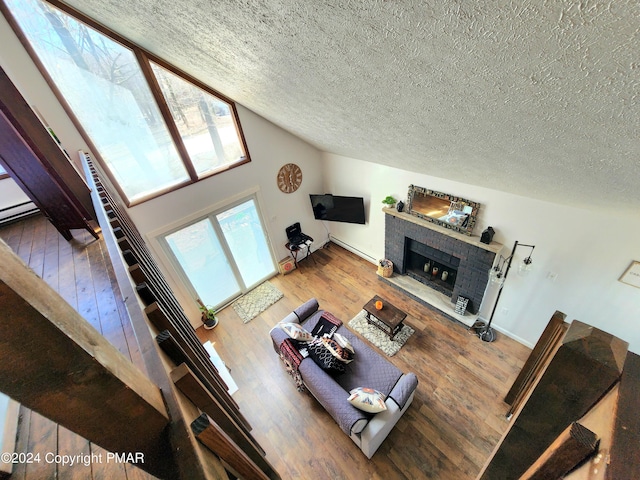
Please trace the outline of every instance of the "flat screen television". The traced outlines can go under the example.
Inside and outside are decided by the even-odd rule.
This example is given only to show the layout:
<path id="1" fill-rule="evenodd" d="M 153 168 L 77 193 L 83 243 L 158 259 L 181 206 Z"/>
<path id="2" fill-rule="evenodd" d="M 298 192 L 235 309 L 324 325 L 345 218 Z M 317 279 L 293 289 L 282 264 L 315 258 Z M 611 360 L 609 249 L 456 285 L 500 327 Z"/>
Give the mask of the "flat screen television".
<path id="1" fill-rule="evenodd" d="M 362 197 L 337 196 L 329 194 L 311 194 L 310 197 L 315 219 L 321 220 L 361 224 L 365 224 L 365 217 L 364 202 Z"/>

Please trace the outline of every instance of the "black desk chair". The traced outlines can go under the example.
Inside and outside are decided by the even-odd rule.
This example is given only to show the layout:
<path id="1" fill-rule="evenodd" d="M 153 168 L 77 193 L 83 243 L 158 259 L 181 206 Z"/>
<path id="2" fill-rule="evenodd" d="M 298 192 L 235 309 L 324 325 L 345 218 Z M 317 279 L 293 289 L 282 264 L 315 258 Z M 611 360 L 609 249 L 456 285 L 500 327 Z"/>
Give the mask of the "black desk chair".
<path id="1" fill-rule="evenodd" d="M 286 232 L 288 240 L 285 246 L 289 251 L 294 261 L 294 264 L 297 268 L 297 259 L 299 252 L 305 249 L 308 250 L 304 258 L 311 257 L 316 265 L 315 259 L 311 254 L 311 243 L 313 242 L 313 238 L 305 234 L 301 230 L 300 223 L 298 222 L 286 228 Z"/>

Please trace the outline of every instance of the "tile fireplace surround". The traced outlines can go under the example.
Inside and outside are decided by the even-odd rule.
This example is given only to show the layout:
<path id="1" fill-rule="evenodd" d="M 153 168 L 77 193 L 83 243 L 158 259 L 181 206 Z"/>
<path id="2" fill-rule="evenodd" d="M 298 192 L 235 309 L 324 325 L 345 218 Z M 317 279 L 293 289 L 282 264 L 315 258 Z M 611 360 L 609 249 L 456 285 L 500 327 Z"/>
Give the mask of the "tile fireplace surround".
<path id="1" fill-rule="evenodd" d="M 384 280 L 442 311 L 446 314 L 467 324 L 476 318 L 488 283 L 488 273 L 493 264 L 496 255 L 504 246 L 496 242 L 487 245 L 480 242 L 480 237 L 465 235 L 392 208 L 384 208 L 385 218 L 385 257 L 394 263 L 394 276 Z M 407 276 L 407 267 L 408 245 L 416 242 L 425 245 L 428 251 L 438 250 L 444 256 L 459 259 L 455 283 L 450 295 L 438 292 Z M 455 303 L 459 295 L 469 299 L 467 310 L 473 315 L 468 319 L 455 314 Z"/>

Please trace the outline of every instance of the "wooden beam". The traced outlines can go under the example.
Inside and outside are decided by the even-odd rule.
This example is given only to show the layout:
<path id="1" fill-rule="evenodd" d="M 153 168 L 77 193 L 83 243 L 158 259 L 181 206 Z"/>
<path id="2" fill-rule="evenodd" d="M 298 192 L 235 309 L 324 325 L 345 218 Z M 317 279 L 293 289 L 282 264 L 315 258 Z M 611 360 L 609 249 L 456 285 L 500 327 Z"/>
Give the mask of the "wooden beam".
<path id="1" fill-rule="evenodd" d="M 605 475 L 611 464 L 610 452 L 614 433 L 615 414 L 618 402 L 620 384 L 618 383 L 584 416 L 578 420 L 580 424 L 597 434 L 598 438 L 598 451 L 590 460 L 583 463 L 577 468 L 566 474 L 563 478 L 567 480 L 605 480 Z M 615 478 L 628 478 L 624 475 Z M 625 470 L 628 465 L 624 465 Z M 630 478 L 634 478 L 638 477 L 631 476 Z"/>
<path id="2" fill-rule="evenodd" d="M 19 417 L 20 404 L 8 397 L 6 407 L 2 412 L 2 418 L 0 419 L 4 425 L 4 429 L 0 434 L 3 436 L 0 439 L 0 452 L 5 453 L 15 453 L 15 449 L 17 436 Z M 9 478 L 13 471 L 13 463 L 0 455 L 0 478 Z"/>
<path id="3" fill-rule="evenodd" d="M 213 394 L 216 398 L 232 417 L 237 424 L 243 426 L 248 433 L 250 426 L 246 420 L 234 406 L 227 401 L 231 398 L 228 392 L 228 388 L 217 372 L 214 376 L 209 375 L 207 371 L 201 368 L 193 360 L 176 339 L 169 330 L 165 330 L 156 336 L 156 340 L 162 349 L 173 362 L 177 366 L 184 363 L 191 369 L 211 394 Z"/>
<path id="4" fill-rule="evenodd" d="M 550 359 L 549 355 L 558 339 L 558 330 L 562 328 L 566 318 L 565 314 L 557 310 L 552 316 L 514 383 L 504 399 L 506 404 L 513 405 L 517 398 L 523 394 L 531 383 L 531 379 L 537 374 L 545 363 Z"/>
<path id="5" fill-rule="evenodd" d="M 544 372 L 549 363 L 560 347 L 563 338 L 569 327 L 568 323 L 558 320 L 566 318 L 563 313 L 556 311 L 531 355 L 525 364 L 507 397 L 504 402 L 512 404 L 507 413 L 507 418 L 511 418 L 514 413 L 519 410 L 530 394 L 531 390 Z"/>
<path id="6" fill-rule="evenodd" d="M 171 460 L 169 444 L 164 433 L 168 418 L 161 391 L 53 290 L 18 258 L 4 242 L 0 241 L 0 369 L 0 390 L 26 406 L 110 451 L 117 452 L 142 452 L 146 460 L 140 467 L 155 475 L 159 475 Z"/>
<path id="7" fill-rule="evenodd" d="M 191 427 L 197 439 L 204 445 L 223 460 L 237 473 L 239 477 L 245 480 L 269 480 L 269 478 L 215 423 L 210 420 L 206 413 L 204 413 L 191 423 Z"/>
<path id="8" fill-rule="evenodd" d="M 195 406 L 205 413 L 243 450 L 270 479 L 275 480 L 280 479 L 279 475 L 270 463 L 266 460 L 264 451 L 250 434 L 239 427 L 218 401 L 196 377 L 184 362 L 171 372 L 171 377 L 175 384 Z"/>
<path id="9" fill-rule="evenodd" d="M 4 70 L 0 67 L 0 107 L 6 119 L 12 124 L 14 131 L 34 157 L 27 162 L 24 156 L 16 157 L 9 155 L 8 144 L 3 142 L 2 154 L 6 155 L 19 177 L 18 181 L 25 190 L 25 194 L 37 196 L 35 203 L 39 204 L 45 199 L 43 190 L 53 181 L 56 185 L 56 189 L 72 202 L 66 206 L 65 218 L 72 212 L 77 213 L 79 220 L 90 220 L 95 218 L 94 209 L 91 200 L 89 188 L 70 160 L 62 149 L 43 125 L 44 119 L 40 119 Z M 51 207 L 61 211 L 63 206 L 60 196 L 56 195 L 59 203 L 44 205 L 44 211 Z M 79 221 L 77 228 L 85 228 L 85 222 Z M 55 218 L 63 212 L 55 211 Z M 33 161 L 42 166 L 37 168 Z M 42 175 L 50 178 L 40 177 L 42 167 Z M 22 148 L 18 151 L 26 153 Z"/>
<path id="10" fill-rule="evenodd" d="M 173 321 L 164 313 L 163 308 L 156 301 L 144 310 L 151 324 L 161 333 L 160 340 L 165 340 L 161 345 L 166 354 L 170 356 L 176 366 L 186 363 L 208 389 L 214 395 L 233 417 L 237 423 L 243 425 L 247 432 L 251 430 L 251 426 L 241 413 L 237 404 L 228 392 L 228 387 L 218 372 L 208 356 L 201 355 L 194 349 L 194 345 L 184 338 L 182 331 L 178 327 L 177 322 Z M 166 330 L 168 334 L 161 334 Z"/>
<path id="11" fill-rule="evenodd" d="M 149 378 L 161 388 L 171 421 L 166 431 L 172 447 L 169 456 L 173 456 L 174 468 L 163 473 L 160 477 L 185 480 L 208 479 L 224 479 L 226 475 L 218 458 L 200 445 L 193 434 L 189 422 L 200 413 L 196 411 L 185 410 L 183 398 L 169 379 L 160 349 L 154 339 L 146 316 L 140 307 L 140 302 L 126 267 L 138 263 L 133 252 L 124 247 L 128 239 L 117 240 L 110 227 L 107 213 L 101 207 L 97 192 L 94 187 L 92 194 L 100 224 L 104 227 L 104 240 L 112 261 L 113 267 L 136 338 Z M 79 154 L 82 160 L 86 175 L 90 180 L 92 186 L 100 186 L 105 193 L 114 188 L 98 167 L 94 165 L 89 155 L 80 150 Z M 115 207 L 120 204 L 115 196 L 109 195 Z M 110 206 L 108 210 L 114 214 L 122 210 Z M 121 254 L 127 263 L 121 262 Z"/>
<path id="12" fill-rule="evenodd" d="M 638 401 L 640 397 L 640 356 L 630 352 L 626 359 L 619 387 L 619 398 L 615 418 L 615 425 L 611 450 L 611 463 L 608 469 L 606 478 L 612 480 L 620 478 L 640 478 L 640 417 L 638 413 Z"/>
<path id="13" fill-rule="evenodd" d="M 498 478 L 518 478 L 536 461 L 565 428 L 588 412 L 619 380 L 627 353 L 628 343 L 601 330 L 578 321 L 573 321 L 562 343 L 516 418 L 496 449 L 492 457 L 479 477 L 483 480 L 492 480 Z"/>
<path id="14" fill-rule="evenodd" d="M 598 440 L 596 434 L 579 423 L 574 422 L 561 433 L 558 437 L 539 458 L 520 478 L 520 480 L 542 480 L 554 478 L 562 478 L 563 476 L 596 452 L 598 445 Z"/>

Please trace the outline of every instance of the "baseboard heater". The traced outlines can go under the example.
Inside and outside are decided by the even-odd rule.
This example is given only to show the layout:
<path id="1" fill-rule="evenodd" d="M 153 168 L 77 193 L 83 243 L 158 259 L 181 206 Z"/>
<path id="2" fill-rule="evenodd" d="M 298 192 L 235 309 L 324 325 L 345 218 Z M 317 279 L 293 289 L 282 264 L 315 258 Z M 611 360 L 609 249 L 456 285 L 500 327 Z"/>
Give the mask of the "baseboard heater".
<path id="1" fill-rule="evenodd" d="M 374 264 L 377 264 L 378 260 L 350 245 L 344 242 L 329 234 L 329 240 L 335 243 L 358 256 Z"/>
<path id="2" fill-rule="evenodd" d="M 32 201 L 29 201 L 14 205 L 0 209 L 0 225 L 17 221 L 28 216 L 38 213 L 40 210 L 35 205 Z M 3 217 L 3 213 L 11 211 L 27 205 L 32 205 L 32 207 L 28 209 L 4 216 Z"/>

